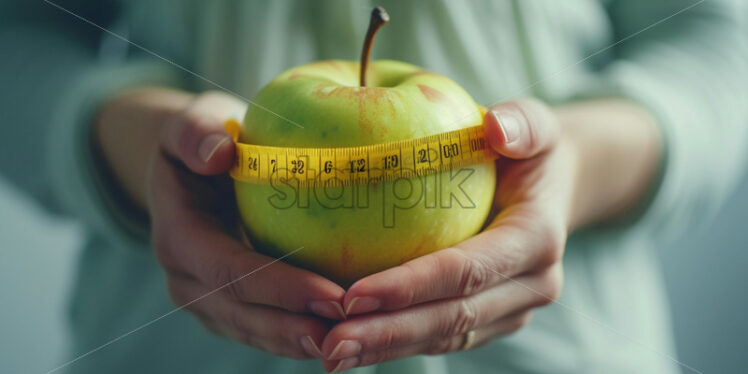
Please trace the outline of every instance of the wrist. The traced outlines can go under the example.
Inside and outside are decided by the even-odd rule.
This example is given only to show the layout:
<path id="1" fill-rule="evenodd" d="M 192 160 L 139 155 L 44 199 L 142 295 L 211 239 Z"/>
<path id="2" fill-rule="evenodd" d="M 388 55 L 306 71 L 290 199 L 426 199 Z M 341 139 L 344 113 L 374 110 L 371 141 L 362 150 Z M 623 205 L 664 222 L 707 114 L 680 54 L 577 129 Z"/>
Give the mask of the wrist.
<path id="1" fill-rule="evenodd" d="M 564 179 L 567 180 L 567 188 L 564 190 L 562 211 L 564 215 L 564 222 L 567 232 L 570 233 L 579 227 L 583 214 L 579 211 L 578 196 L 584 194 L 584 184 L 582 183 L 580 170 L 582 166 L 582 149 L 578 142 L 568 130 L 562 126 L 558 143 L 556 147 L 556 151 L 562 154 L 563 163 L 558 166 L 565 174 Z"/>
<path id="2" fill-rule="evenodd" d="M 583 226 L 611 222 L 624 218 L 639 205 L 652 180 L 660 160 L 661 146 L 661 137 L 656 124 L 647 111 L 638 105 L 622 99 L 600 99 L 574 103 L 554 108 L 562 130 L 563 136 L 574 151 L 573 163 L 578 167 L 574 180 L 574 189 L 570 212 L 570 231 Z"/>
<path id="3" fill-rule="evenodd" d="M 606 165 L 593 161 L 602 156 L 595 154 L 596 150 L 605 149 L 595 146 L 594 131 L 590 131 L 589 119 L 586 118 L 586 104 L 578 103 L 571 104 L 552 108 L 561 129 L 560 143 L 567 149 L 569 169 L 574 171 L 569 173 L 571 188 L 568 201 L 569 201 L 567 227 L 569 233 L 574 231 L 597 219 L 594 202 L 599 200 L 604 193 L 599 190 L 600 186 L 595 183 L 595 176 L 603 177 L 599 168 Z M 595 126 L 599 129 L 605 126 Z"/>
<path id="4" fill-rule="evenodd" d="M 114 184 L 118 186 L 134 205 L 141 209 L 145 208 L 146 188 L 145 184 L 147 165 L 156 150 L 161 130 L 167 119 L 183 111 L 194 98 L 194 95 L 182 91 L 157 87 L 142 87 L 121 92 L 105 103 L 100 109 L 93 125 L 94 139 L 114 180 Z"/>

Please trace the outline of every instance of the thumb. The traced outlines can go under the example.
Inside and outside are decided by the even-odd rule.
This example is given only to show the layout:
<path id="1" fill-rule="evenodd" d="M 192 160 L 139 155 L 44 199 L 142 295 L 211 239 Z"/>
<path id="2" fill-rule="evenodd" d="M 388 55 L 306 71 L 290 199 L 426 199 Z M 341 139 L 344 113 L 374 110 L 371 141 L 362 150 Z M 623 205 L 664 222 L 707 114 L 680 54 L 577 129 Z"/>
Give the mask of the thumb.
<path id="1" fill-rule="evenodd" d="M 530 99 L 522 99 L 500 104 L 489 109 L 484 118 L 486 137 L 488 144 L 496 151 L 503 156 L 514 159 L 523 159 L 530 158 L 553 147 L 559 136 L 559 128 L 556 118 L 548 106 L 538 100 Z"/>
<path id="2" fill-rule="evenodd" d="M 223 126 L 225 120 L 231 118 L 241 118 L 246 110 L 246 104 L 229 95 L 221 93 L 207 93 L 198 97 L 187 110 L 170 120 L 166 125 L 162 134 L 161 143 L 161 148 L 168 156 L 181 162 L 193 172 L 202 175 L 213 175 L 223 173 L 229 170 L 233 163 L 235 155 L 235 147 L 231 138 L 225 131 Z"/>

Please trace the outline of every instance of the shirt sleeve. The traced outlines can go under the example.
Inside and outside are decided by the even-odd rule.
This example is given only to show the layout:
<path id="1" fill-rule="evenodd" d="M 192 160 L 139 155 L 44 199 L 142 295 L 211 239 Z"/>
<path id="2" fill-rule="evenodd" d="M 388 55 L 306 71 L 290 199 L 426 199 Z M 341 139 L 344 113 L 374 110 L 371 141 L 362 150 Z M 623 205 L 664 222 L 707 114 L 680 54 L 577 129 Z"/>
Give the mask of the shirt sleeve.
<path id="1" fill-rule="evenodd" d="M 1 104 L 0 118 L 9 125 L 0 126 L 2 138 L 0 172 L 53 211 L 74 216 L 79 219 L 89 228 L 115 245 L 130 247 L 147 243 L 147 218 L 135 216 L 121 207 L 121 199 L 92 140 L 91 126 L 99 107 L 117 92 L 139 85 L 161 85 L 184 88 L 185 77 L 173 66 L 156 58 L 142 54 L 135 48 L 127 48 L 127 44 L 79 18 L 114 31 L 121 16 L 121 4 L 113 0 L 81 1 L 63 2 L 65 9 L 39 1 L 0 1 L 0 46 L 4 52 L 0 65 L 0 81 L 13 87 L 0 93 Z M 112 48 L 113 43 L 120 43 L 124 48 Z"/>
<path id="2" fill-rule="evenodd" d="M 58 99 L 57 90 L 68 84 L 77 71 L 84 68 L 94 57 L 97 42 L 100 36 L 95 30 L 81 28 L 81 23 L 69 22 L 70 16 L 41 1 L 12 1 L 0 0 L 0 48 L 3 52 L 0 61 L 0 80 L 3 88 L 0 93 L 0 174 L 32 197 L 50 211 L 59 212 L 58 207 L 51 196 L 49 182 L 42 166 L 45 159 L 44 151 L 39 145 L 48 129 L 51 115 L 49 109 Z M 87 12 L 86 17 L 103 24 L 108 23 L 107 14 Z"/>
<path id="3" fill-rule="evenodd" d="M 700 2 L 693 0 L 653 1 L 649 0 L 617 0 L 611 2 L 609 10 L 617 40 L 627 39 L 615 46 L 616 59 L 605 68 L 603 76 L 614 92 L 639 102 L 654 114 L 661 128 L 665 142 L 664 157 L 658 179 L 651 191 L 650 198 L 638 214 L 635 225 L 644 226 L 665 237 L 677 234 L 701 219 L 714 215 L 740 179 L 746 157 L 744 145 L 748 134 L 748 93 L 746 83 L 748 79 L 748 39 L 743 15 L 747 14 L 738 1 L 714 0 Z"/>

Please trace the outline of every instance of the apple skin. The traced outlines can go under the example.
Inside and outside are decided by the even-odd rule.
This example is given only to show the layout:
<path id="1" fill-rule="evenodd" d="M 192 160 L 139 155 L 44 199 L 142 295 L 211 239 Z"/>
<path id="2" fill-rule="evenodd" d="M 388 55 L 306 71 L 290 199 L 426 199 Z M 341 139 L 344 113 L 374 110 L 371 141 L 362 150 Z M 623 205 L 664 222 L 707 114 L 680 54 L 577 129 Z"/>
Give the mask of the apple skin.
<path id="1" fill-rule="evenodd" d="M 283 184 L 275 186 L 235 182 L 237 203 L 251 241 L 258 251 L 278 257 L 304 247 L 284 260 L 324 275 L 346 287 L 362 277 L 403 263 L 416 257 L 451 246 L 475 234 L 482 228 L 492 205 L 496 176 L 493 161 L 467 167 L 474 172 L 461 185 L 464 195 L 459 191 L 457 183 L 450 183 L 450 172 L 414 178 L 411 185 L 403 181 L 333 188 L 302 188 L 296 190 Z M 309 147 L 339 147 L 369 145 L 417 138 L 482 124 L 481 109 L 462 88 L 450 79 L 402 62 L 383 60 L 371 63 L 368 72 L 368 86 L 358 87 L 359 62 L 330 60 L 299 66 L 282 73 L 258 93 L 253 102 L 280 115 L 276 115 L 251 104 L 244 119 L 240 142 L 259 145 Z M 462 207 L 453 200 L 451 206 L 444 206 L 440 201 L 450 201 L 451 192 L 458 196 L 467 196 L 473 202 L 473 207 Z M 385 216 L 394 212 L 394 225 L 385 228 Z M 395 202 L 400 206 L 413 206 L 409 209 L 390 209 Z M 408 194 L 412 186 L 427 192 Z M 351 207 L 331 207 L 362 200 Z M 279 205 L 277 198 L 285 195 L 289 199 Z M 340 200 L 333 201 L 323 196 L 332 196 L 342 196 Z M 279 116 L 297 123 L 302 129 Z M 356 193 L 365 198 L 354 199 Z"/>

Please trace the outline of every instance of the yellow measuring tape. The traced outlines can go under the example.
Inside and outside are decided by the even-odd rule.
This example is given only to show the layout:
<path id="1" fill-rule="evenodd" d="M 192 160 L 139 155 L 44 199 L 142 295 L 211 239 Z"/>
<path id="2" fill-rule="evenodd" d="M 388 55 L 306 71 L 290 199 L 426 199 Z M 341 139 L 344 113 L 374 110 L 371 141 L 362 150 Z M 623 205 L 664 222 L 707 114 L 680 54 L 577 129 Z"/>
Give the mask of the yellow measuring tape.
<path id="1" fill-rule="evenodd" d="M 416 139 L 364 146 L 328 148 L 306 148 L 263 146 L 247 144 L 237 142 L 242 126 L 235 120 L 227 120 L 224 126 L 235 142 L 237 159 L 229 174 L 236 180 L 256 184 L 287 184 L 304 187 L 330 187 L 380 183 L 399 179 L 427 175 L 485 162 L 496 159 L 498 155 L 486 147 L 483 126 L 477 126 Z"/>

